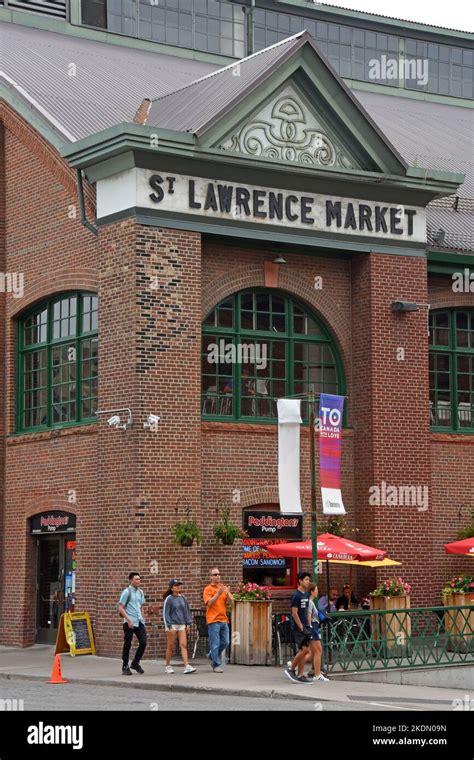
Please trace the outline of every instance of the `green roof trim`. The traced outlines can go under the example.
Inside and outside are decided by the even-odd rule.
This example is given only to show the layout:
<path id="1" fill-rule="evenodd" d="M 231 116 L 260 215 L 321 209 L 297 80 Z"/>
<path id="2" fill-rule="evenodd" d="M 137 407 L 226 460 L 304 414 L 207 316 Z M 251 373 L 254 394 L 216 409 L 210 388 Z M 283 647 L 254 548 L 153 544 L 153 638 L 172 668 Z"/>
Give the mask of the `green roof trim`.
<path id="1" fill-rule="evenodd" d="M 474 267 L 474 254 L 464 254 L 440 251 L 428 251 L 428 262 L 435 264 L 438 266 L 448 265 L 466 266 L 470 266 Z"/>
<path id="2" fill-rule="evenodd" d="M 219 169 L 223 178 L 223 172 L 231 167 L 233 172 L 250 177 L 247 181 L 255 184 L 257 172 L 262 178 L 261 183 L 276 186 L 276 178 L 281 177 L 282 188 L 295 188 L 297 183 L 301 186 L 314 181 L 353 184 L 353 196 L 370 198 L 370 187 L 375 200 L 391 189 L 397 189 L 399 202 L 403 202 L 403 192 L 407 203 L 424 206 L 435 197 L 454 194 L 464 175 L 417 168 L 413 175 L 395 175 L 353 170 L 349 171 L 320 169 L 290 162 L 283 164 L 274 159 L 249 157 L 216 149 L 199 146 L 191 134 L 131 123 L 124 123 L 105 130 L 63 147 L 60 154 L 74 167 L 84 169 L 93 167 L 94 180 L 116 173 L 117 169 L 102 173 L 98 165 L 121 154 L 131 152 L 135 154 L 135 165 L 153 169 L 166 158 L 175 157 L 188 161 L 185 174 L 195 171 L 196 175 L 206 177 Z M 422 200 L 411 199 L 406 193 L 421 194 Z M 365 192 L 360 196 L 355 186 L 363 187 Z M 347 191 L 332 194 L 348 195 Z M 194 167 L 189 164 L 190 160 L 194 161 Z M 269 172 L 273 176 L 268 179 Z"/>

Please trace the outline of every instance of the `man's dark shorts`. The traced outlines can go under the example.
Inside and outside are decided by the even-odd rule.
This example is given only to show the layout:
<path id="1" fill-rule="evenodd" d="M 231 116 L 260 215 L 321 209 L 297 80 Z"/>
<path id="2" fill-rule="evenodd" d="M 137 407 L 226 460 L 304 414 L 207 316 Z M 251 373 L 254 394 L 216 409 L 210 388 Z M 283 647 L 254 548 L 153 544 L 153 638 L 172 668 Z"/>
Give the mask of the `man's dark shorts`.
<path id="1" fill-rule="evenodd" d="M 311 639 L 311 635 L 312 631 L 308 628 L 302 631 L 297 627 L 294 632 L 294 637 L 297 648 L 299 650 L 303 649 L 304 647 L 308 647 Z"/>

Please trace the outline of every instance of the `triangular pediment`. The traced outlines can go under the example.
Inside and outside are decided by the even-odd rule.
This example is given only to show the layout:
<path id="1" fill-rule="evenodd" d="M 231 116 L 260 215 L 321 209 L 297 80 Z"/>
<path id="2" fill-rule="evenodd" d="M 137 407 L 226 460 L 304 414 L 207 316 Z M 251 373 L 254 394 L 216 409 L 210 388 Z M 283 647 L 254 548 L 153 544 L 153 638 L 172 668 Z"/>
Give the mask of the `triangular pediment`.
<path id="1" fill-rule="evenodd" d="M 269 98 L 267 102 L 228 134 L 216 147 L 226 151 L 245 155 L 301 164 L 320 168 L 363 169 L 357 157 L 353 156 L 323 117 L 314 109 L 298 87 L 292 83 L 289 83 Z"/>
<path id="2" fill-rule="evenodd" d="M 149 125 L 193 134 L 198 148 L 222 152 L 237 157 L 331 170 L 353 172 L 372 172 L 402 176 L 406 174 L 407 164 L 322 55 L 308 33 L 302 32 L 254 54 L 205 76 L 180 89 L 152 101 L 146 118 Z"/>

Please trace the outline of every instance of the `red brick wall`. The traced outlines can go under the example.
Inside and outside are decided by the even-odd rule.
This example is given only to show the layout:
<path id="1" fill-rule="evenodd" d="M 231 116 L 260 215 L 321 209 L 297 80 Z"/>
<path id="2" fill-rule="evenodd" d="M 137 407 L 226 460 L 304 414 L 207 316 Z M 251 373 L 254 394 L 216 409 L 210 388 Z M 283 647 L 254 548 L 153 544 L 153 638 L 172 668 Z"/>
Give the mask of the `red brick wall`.
<path id="1" fill-rule="evenodd" d="M 85 604 L 95 616 L 97 545 L 96 481 L 96 425 L 59 431 L 4 438 L 15 433 L 15 353 L 16 317 L 33 303 L 63 290 L 97 288 L 96 268 L 97 240 L 81 226 L 73 173 L 47 143 L 3 103 L 0 114 L 4 124 L 5 159 L 0 170 L 0 183 L 5 183 L 6 193 L 1 192 L 0 221 L 4 209 L 7 222 L 5 229 L 0 224 L 0 257 L 4 251 L 5 259 L 0 264 L 0 271 L 24 273 L 24 296 L 16 299 L 12 294 L 0 294 L 0 307 L 6 310 L 5 319 L 0 319 L 0 338 L 4 360 L 0 365 L 1 381 L 0 431 L 7 476 L 0 478 L 0 496 L 4 487 L 4 500 L 0 501 L 2 522 L 0 621 L 9 621 L 2 634 L 2 643 L 25 645 L 34 643 L 36 634 L 35 623 L 36 541 L 29 533 L 28 519 L 32 514 L 53 508 L 77 512 L 80 529 L 78 537 L 79 566 L 77 596 L 79 605 Z M 68 502 L 73 490 L 76 494 L 76 504 Z M 76 218 L 69 218 L 76 208 Z"/>
<path id="2" fill-rule="evenodd" d="M 28 532 L 28 517 L 53 507 L 78 513 L 78 605 L 92 614 L 99 653 L 118 656 L 121 645 L 121 624 L 114 610 L 117 598 L 130 570 L 140 571 L 149 603 L 159 605 L 169 577 L 180 576 L 192 606 L 199 606 L 210 566 L 218 563 L 226 581 L 234 585 L 241 579 L 241 546 L 217 546 L 212 533 L 218 503 L 231 505 L 233 519 L 240 524 L 243 507 L 277 503 L 277 438 L 275 426 L 201 422 L 200 353 L 201 320 L 220 300 L 242 288 L 264 286 L 264 261 L 275 258 L 273 248 L 205 239 L 196 233 L 136 225 L 132 219 L 105 225 L 97 238 L 80 225 L 79 219 L 67 216 L 77 203 L 73 173 L 45 141 L 4 106 L 6 158 L 0 149 L 0 184 L 6 180 L 6 191 L 0 197 L 0 271 L 24 271 L 26 292 L 21 300 L 0 293 L 0 343 L 5 361 L 0 364 L 0 621 L 10 623 L 0 631 L 0 643 L 27 645 L 35 640 L 35 542 Z M 449 281 L 428 286 L 425 260 L 376 254 L 344 258 L 304 255 L 289 248 L 284 253 L 287 264 L 279 267 L 278 286 L 306 304 L 331 329 L 342 358 L 347 385 L 349 428 L 344 432 L 342 480 L 348 525 L 360 527 L 359 539 L 385 549 L 404 564 L 400 571 L 414 586 L 412 604 L 437 602 L 446 574 L 469 566 L 462 559 L 443 556 L 442 543 L 455 538 L 460 504 L 473 500 L 474 437 L 433 434 L 429 432 L 426 311 L 394 316 L 389 304 L 399 298 L 442 305 L 473 304 L 473 295 L 453 296 Z M 98 424 L 39 434 L 14 436 L 15 320 L 28 305 L 68 288 L 99 291 L 100 370 L 99 407 L 103 410 L 131 407 L 135 424 L 127 432 L 109 428 L 105 413 Z M 381 484 L 429 486 L 429 509 L 369 505 L 369 487 Z M 184 517 L 186 502 L 205 534 L 203 547 L 181 548 L 173 544 L 173 524 Z M 309 510 L 309 431 L 301 430 L 303 509 Z M 373 570 L 353 571 L 355 593 L 368 593 L 377 581 Z M 340 587 L 348 577 L 347 568 L 331 568 L 331 580 Z M 157 432 L 144 430 L 143 424 L 150 412 L 161 417 Z M 323 278 L 323 290 L 313 288 L 316 275 Z M 405 348 L 405 361 L 397 361 L 396 349 Z M 73 505 L 66 500 L 72 489 L 78 497 Z M 324 522 L 318 492 L 318 522 Z M 93 212 L 93 198 L 88 190 L 89 214 Z M 231 499 L 238 489 L 241 503 Z"/>
<path id="3" fill-rule="evenodd" d="M 6 380 L 5 363 L 4 359 L 6 352 L 6 338 L 5 334 L 6 320 L 6 304 L 7 294 L 0 292 L 0 350 L 2 359 L 0 361 L 0 537 L 4 535 L 4 518 L 5 502 L 4 498 L 5 476 L 5 444 L 6 422 L 6 400 L 5 396 Z M 5 234 L 6 225 L 5 210 L 5 131 L 3 126 L 0 122 L 0 272 L 6 272 L 6 257 Z M 5 566 L 3 552 L 0 552 L 0 580 L 4 578 Z M 4 626 L 4 618 L 0 614 L 0 641 L 5 635 Z M 3 595 L 3 583 L 0 583 L 0 610 L 2 605 Z"/>
<path id="4" fill-rule="evenodd" d="M 469 524 L 471 511 L 474 510 L 474 435 L 451 435 L 443 433 L 431 433 L 430 438 L 431 460 L 431 490 L 433 505 L 433 529 L 432 548 L 434 561 L 433 570 L 435 581 L 435 602 L 440 601 L 440 591 L 450 577 L 463 572 L 472 572 L 472 558 L 445 554 L 443 544 L 457 540 L 457 532 Z M 458 293 L 453 291 L 453 282 L 450 276 L 432 275 L 428 282 L 428 300 L 433 310 L 440 308 L 474 307 L 474 293 Z M 459 271 L 463 271 L 463 267 L 459 264 Z"/>

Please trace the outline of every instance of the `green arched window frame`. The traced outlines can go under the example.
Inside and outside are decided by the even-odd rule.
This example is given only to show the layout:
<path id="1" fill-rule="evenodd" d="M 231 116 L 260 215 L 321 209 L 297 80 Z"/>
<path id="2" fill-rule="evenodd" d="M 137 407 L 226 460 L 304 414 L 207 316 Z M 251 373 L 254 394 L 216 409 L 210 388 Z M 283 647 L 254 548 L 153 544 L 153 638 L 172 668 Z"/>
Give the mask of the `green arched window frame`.
<path id="1" fill-rule="evenodd" d="M 431 429 L 436 431 L 474 434 L 474 308 L 463 308 L 435 310 L 430 313 L 429 324 L 430 328 L 429 345 L 430 402 L 430 417 Z"/>
<path id="2" fill-rule="evenodd" d="M 201 367 L 202 387 L 201 409 L 204 420 L 275 423 L 277 419 L 275 399 L 307 393 L 311 383 L 316 393 L 324 392 L 345 395 L 345 384 L 342 362 L 335 343 L 325 325 L 301 302 L 284 292 L 272 289 L 252 289 L 238 292 L 220 302 L 207 316 L 202 325 L 202 363 Z M 254 362 L 245 361 L 250 353 L 238 348 L 254 344 Z M 307 403 L 302 401 L 302 418 L 307 421 Z M 223 361 L 216 362 L 216 357 L 232 359 L 235 350 L 234 363 Z M 263 367 L 264 346 L 266 346 L 266 367 Z"/>
<path id="3" fill-rule="evenodd" d="M 90 292 L 70 292 L 59 294 L 34 306 L 19 318 L 17 326 L 17 377 L 16 432 L 31 432 L 54 428 L 77 425 L 96 421 L 98 370 L 98 303 L 97 294 Z"/>

